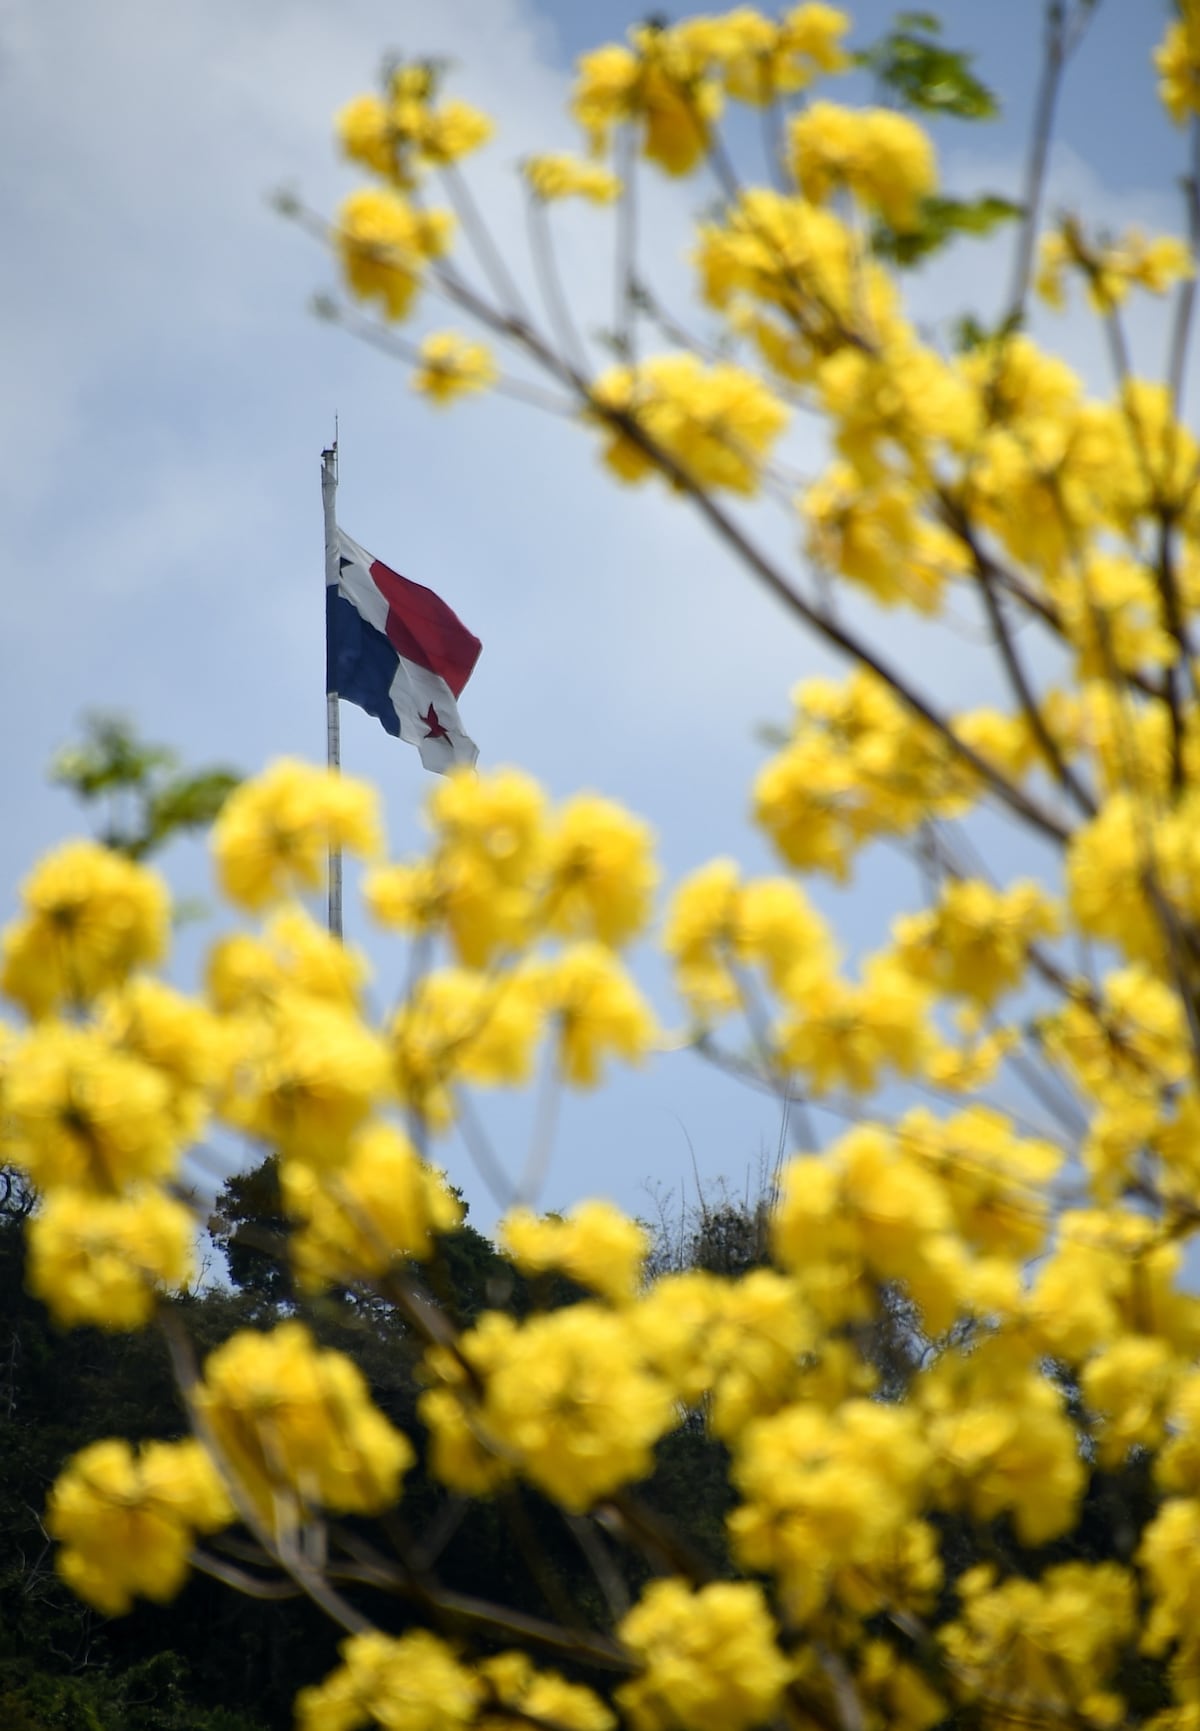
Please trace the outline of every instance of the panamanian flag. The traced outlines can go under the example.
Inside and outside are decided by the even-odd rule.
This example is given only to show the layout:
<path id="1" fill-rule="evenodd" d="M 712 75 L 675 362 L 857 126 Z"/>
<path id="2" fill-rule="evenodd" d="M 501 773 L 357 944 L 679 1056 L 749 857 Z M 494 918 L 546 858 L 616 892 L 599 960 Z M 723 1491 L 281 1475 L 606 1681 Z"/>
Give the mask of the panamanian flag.
<path id="1" fill-rule="evenodd" d="M 462 729 L 456 702 L 481 653 L 481 643 L 434 592 L 390 570 L 336 528 L 337 582 L 327 582 L 327 690 L 379 719 L 389 733 L 417 746 L 425 768 L 442 774 L 456 765 L 474 765 L 479 751 Z"/>

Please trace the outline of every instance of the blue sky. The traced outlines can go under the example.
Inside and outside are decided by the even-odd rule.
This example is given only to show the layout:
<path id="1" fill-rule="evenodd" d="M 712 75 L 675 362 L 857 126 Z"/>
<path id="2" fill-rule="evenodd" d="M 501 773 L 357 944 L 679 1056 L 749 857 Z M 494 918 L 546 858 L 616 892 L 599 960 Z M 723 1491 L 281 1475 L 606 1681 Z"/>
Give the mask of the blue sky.
<path id="1" fill-rule="evenodd" d="M 453 87 L 494 113 L 500 129 L 475 181 L 513 256 L 524 247 L 508 185 L 521 154 L 573 141 L 563 110 L 574 54 L 620 34 L 640 9 L 607 0 L 254 0 L 108 0 L 104 7 L 9 0 L 0 13 L 6 269 L 0 279 L 7 431 L 0 483 L 8 571 L 0 598 L 0 750 L 6 802 L 0 868 L 6 906 L 37 853 L 82 825 L 66 794 L 46 786 L 44 767 L 87 708 L 119 708 L 192 761 L 227 760 L 251 770 L 282 754 L 323 756 L 320 450 L 341 421 L 341 523 L 376 555 L 444 594 L 486 645 L 460 709 L 488 764 L 521 763 L 558 795 L 592 787 L 623 800 L 654 822 L 670 876 L 724 852 L 761 871 L 773 863 L 746 818 L 750 780 L 765 755 L 755 729 L 784 718 L 793 681 L 828 664 L 676 504 L 652 491 L 615 491 L 586 433 L 497 398 L 437 414 L 413 397 L 401 368 L 311 317 L 310 295 L 336 286 L 330 262 L 267 204 L 281 184 L 328 212 L 357 179 L 332 146 L 333 112 L 371 82 L 384 51 L 445 54 L 457 64 Z M 645 1212 L 644 1181 L 672 1190 L 725 1175 L 736 1188 L 778 1140 L 779 1112 L 679 1053 L 564 1109 L 546 1205 L 598 1191 Z M 1166 10 L 1150 0 L 1104 0 L 1067 85 L 1049 198 L 1113 224 L 1178 227 L 1171 191 L 1183 145 L 1156 105 L 1149 58 Z M 1005 106 L 1000 124 L 937 134 L 949 183 L 1015 188 L 1038 68 L 1039 0 L 944 5 L 947 40 L 972 47 Z M 350 710 L 343 717 L 343 764 L 384 789 L 393 851 L 416 847 L 427 779 L 414 753 Z M 997 307 L 1006 247 L 961 247 L 913 288 L 924 321 Z M 879 940 L 910 881 L 891 855 L 868 858 L 849 898 L 822 896 L 851 950 Z M 663 185 L 647 196 L 646 268 L 685 306 L 687 217 L 705 194 Z M 978 700 L 979 657 L 889 620 L 888 641 L 948 703 Z M 562 260 L 583 316 L 603 320 L 609 274 L 588 241 L 598 224 L 566 222 Z M 1080 321 L 1046 330 L 1100 389 L 1104 381 L 1095 335 Z M 181 845 L 164 862 L 181 894 L 209 888 L 203 851 Z M 519 1101 L 494 1115 L 502 1154 L 519 1167 L 529 1112 Z M 1146 368 L 1157 366 L 1164 321 L 1153 309 L 1132 330 Z M 485 1224 L 493 1211 L 459 1148 L 446 1155 Z M 371 941 L 383 1001 L 399 976 L 399 952 Z M 893 10 L 872 0 L 856 9 L 856 41 L 870 40 Z M 801 469 L 820 467 L 820 438 L 804 429 L 790 452 Z M 762 533 L 783 557 L 795 538 L 781 517 Z M 200 939 L 182 938 L 177 976 L 194 973 Z M 428 308 L 417 329 L 455 321 Z"/>

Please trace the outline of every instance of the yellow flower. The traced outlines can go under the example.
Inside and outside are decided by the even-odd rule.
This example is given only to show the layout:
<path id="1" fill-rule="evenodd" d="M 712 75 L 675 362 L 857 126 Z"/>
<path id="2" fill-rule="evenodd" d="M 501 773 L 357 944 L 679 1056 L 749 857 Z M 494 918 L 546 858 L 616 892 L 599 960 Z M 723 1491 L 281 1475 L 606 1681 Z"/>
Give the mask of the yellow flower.
<path id="1" fill-rule="evenodd" d="M 44 1302 L 62 1327 L 89 1325 L 112 1331 L 139 1329 L 152 1318 L 158 1288 L 182 1289 L 195 1273 L 195 1225 L 185 1206 L 156 1190 L 140 1190 L 121 1197 L 100 1197 L 71 1189 L 58 1189 L 44 1199 L 28 1226 L 28 1289 Z"/>
<path id="2" fill-rule="evenodd" d="M 708 364 L 687 353 L 650 356 L 636 367 L 617 367 L 602 375 L 592 386 L 593 417 L 604 426 L 609 439 L 603 457 L 620 479 L 637 483 L 657 468 L 655 458 L 620 422 L 632 422 L 651 444 L 673 461 L 695 485 L 751 496 L 758 491 L 762 469 L 789 416 L 784 404 L 751 372 L 727 362 Z"/>
<path id="3" fill-rule="evenodd" d="M 1048 1049 L 1064 1060 L 1084 1088 L 1100 1103 L 1153 1098 L 1166 1086 L 1184 1079 L 1192 1063 L 1183 1008 L 1176 993 L 1138 964 L 1106 975 L 1098 1000 L 1083 990 L 1063 1009 L 1045 1019 L 1044 1036 Z"/>
<path id="4" fill-rule="evenodd" d="M 578 1204 L 565 1219 L 553 1216 L 539 1218 L 526 1208 L 513 1209 L 499 1224 L 500 1245 L 524 1273 L 539 1274 L 554 1268 L 616 1304 L 630 1301 L 637 1289 L 650 1242 L 644 1229 L 607 1202 L 596 1200 Z"/>
<path id="5" fill-rule="evenodd" d="M 570 936 L 593 937 L 608 945 L 620 946 L 645 928 L 650 915 L 653 892 L 659 875 L 652 853 L 653 842 L 649 827 L 610 801 L 591 795 L 578 795 L 562 807 L 547 839 L 543 898 L 548 929 Z"/>
<path id="6" fill-rule="evenodd" d="M 1161 1447 L 1178 1380 L 1179 1361 L 1167 1342 L 1150 1336 L 1132 1335 L 1118 1340 L 1089 1361 L 1081 1371 L 1081 1386 L 1087 1405 L 1098 1424 L 1097 1460 L 1101 1467 L 1111 1471 L 1119 1469 L 1132 1447 L 1155 1450 Z"/>
<path id="7" fill-rule="evenodd" d="M 525 969 L 496 977 L 447 967 L 424 975 L 393 1019 L 389 1032 L 393 1076 L 402 1102 L 431 1128 L 445 1128 L 453 1116 L 451 1089 L 455 1083 L 495 1086 L 517 1085 L 527 1081 L 545 1017 L 538 981 Z"/>
<path id="8" fill-rule="evenodd" d="M 909 605 L 926 614 L 938 611 L 946 579 L 967 569 L 968 555 L 961 541 L 942 526 L 922 517 L 920 491 L 900 478 L 885 476 L 866 489 L 849 464 L 839 464 L 804 493 L 802 506 L 807 528 L 807 551 L 819 564 L 863 586 L 882 606 Z"/>
<path id="9" fill-rule="evenodd" d="M 1182 1639 L 1194 1653 L 1195 1633 L 1195 1598 L 1200 1585 L 1200 1501 L 1193 1497 L 1168 1498 L 1144 1530 L 1136 1561 L 1150 1588 L 1151 1612 L 1141 1645 L 1143 1650 L 1152 1654 L 1162 1653 L 1171 1642 Z"/>
<path id="10" fill-rule="evenodd" d="M 46 1022 L 12 1045 L 5 1091 L 9 1157 L 20 1163 L 41 1190 L 77 1189 L 95 1196 L 113 1196 L 139 1181 L 169 1176 L 178 1157 L 178 1125 L 165 1075 L 139 1059 L 119 1051 L 96 1029 Z"/>
<path id="11" fill-rule="evenodd" d="M 622 1317 L 586 1301 L 497 1331 L 484 1376 L 485 1396 L 478 1413 L 485 1433 L 534 1485 L 571 1512 L 582 1512 L 622 1484 L 641 1479 L 651 1470 L 653 1445 L 675 1422 L 675 1409 L 668 1388 L 645 1369 L 635 1351 L 635 1337 Z"/>
<path id="12" fill-rule="evenodd" d="M 284 995 L 302 994 L 352 1013 L 360 1009 L 361 987 L 370 975 L 365 958 L 352 946 L 338 940 L 298 906 L 286 906 L 272 915 L 261 937 L 239 932 L 218 940 L 209 950 L 206 966 L 206 989 L 215 1009 L 227 1016 L 270 1013 Z"/>
<path id="13" fill-rule="evenodd" d="M 1196 273 L 1189 246 L 1179 237 L 1163 236 L 1150 240 L 1135 228 L 1115 240 L 1089 241 L 1076 218 L 1065 218 L 1058 230 L 1042 238 L 1037 290 L 1052 307 L 1061 310 L 1065 302 L 1063 279 L 1069 269 L 1084 277 L 1091 306 L 1104 316 L 1124 303 L 1132 286 L 1139 286 L 1154 294 L 1164 294 L 1174 282 L 1192 277 Z"/>
<path id="14" fill-rule="evenodd" d="M 347 1141 L 389 1092 L 390 1072 L 387 1049 L 382 1039 L 349 1013 L 325 1001 L 296 994 L 281 999 L 270 1016 L 253 1026 L 248 1048 L 220 1105 L 225 1118 L 287 1155 L 325 1169 L 344 1160 Z"/>
<path id="15" fill-rule="evenodd" d="M 1115 1563 L 1072 1562 L 1047 1568 L 1039 1580 L 1013 1579 L 993 1586 L 991 1569 L 973 1569 L 958 1580 L 962 1615 L 938 1632 L 958 1689 L 964 1700 L 1003 1701 L 1006 1713 L 1018 1722 L 1029 1719 L 1106 1727 L 1120 1723 L 1125 1708 L 1122 1699 L 1104 1688 L 1135 1629 L 1137 1602 L 1133 1575 Z"/>
<path id="16" fill-rule="evenodd" d="M 631 121 L 641 126 L 643 154 L 675 176 L 688 173 L 702 160 L 708 149 L 710 128 L 722 109 L 720 87 L 705 74 L 704 62 L 690 44 L 687 29 L 647 25 L 631 29 L 632 50 L 611 44 L 580 57 L 571 113 L 586 132 L 597 156 L 605 149 L 614 127 Z"/>
<path id="17" fill-rule="evenodd" d="M 385 317 L 397 321 L 407 316 L 429 261 L 443 255 L 449 248 L 454 220 L 447 211 L 417 211 L 396 193 L 382 189 L 365 189 L 351 195 L 342 205 L 335 238 L 350 291 L 362 300 L 379 300 Z"/>
<path id="18" fill-rule="evenodd" d="M 167 947 L 169 900 L 161 880 L 145 868 L 89 841 L 67 843 L 46 857 L 22 885 L 23 916 L 5 929 L 0 964 L 0 989 L 35 1018 L 61 1007 L 87 1003 L 103 990 L 122 983 L 135 968 L 160 960 Z"/>
<path id="19" fill-rule="evenodd" d="M 233 902 L 254 912 L 298 889 L 314 890 L 323 883 L 330 849 L 340 849 L 369 859 L 381 850 L 381 832 L 376 793 L 367 784 L 291 760 L 281 760 L 255 779 L 241 784 L 226 801 L 212 833 L 212 846 L 222 890 Z"/>
<path id="20" fill-rule="evenodd" d="M 437 108 L 425 111 L 417 135 L 418 150 L 423 161 L 440 166 L 455 163 L 482 146 L 493 134 L 494 124 L 488 116 L 461 99 L 450 99 Z"/>
<path id="21" fill-rule="evenodd" d="M 856 987 L 828 972 L 802 968 L 786 983 L 787 1008 L 776 1032 L 781 1056 L 787 1064 L 801 1070 L 817 1095 L 842 1087 L 859 1094 L 871 1092 L 886 1067 L 911 1076 L 921 1067 L 929 1041 L 927 992 L 885 958 L 869 960 L 863 982 Z"/>
<path id="22" fill-rule="evenodd" d="M 226 1073 L 227 1044 L 219 1024 L 205 1007 L 157 980 L 143 977 L 102 999 L 96 1025 L 116 1049 L 139 1059 L 163 1076 L 170 1090 L 169 1108 L 176 1122 L 181 1142 L 193 1140 L 200 1134 L 209 1111 L 211 1095 Z"/>
<path id="23" fill-rule="evenodd" d="M 993 1335 L 965 1356 L 950 1351 L 920 1378 L 916 1389 L 924 1435 L 936 1463 L 931 1485 L 942 1507 L 965 1507 L 975 1519 L 988 1522 L 1007 1510 L 1011 1514 L 1020 1544 L 1038 1547 L 1072 1528 L 1087 1476 L 1079 1451 L 1077 1431 L 1065 1413 L 1062 1392 L 1028 1366 L 1030 1348 Z"/>
<path id="24" fill-rule="evenodd" d="M 419 351 L 421 365 L 412 377 L 413 388 L 439 404 L 446 404 L 461 396 L 488 389 L 496 380 L 498 373 L 491 353 L 484 345 L 473 342 L 456 332 L 446 331 L 431 334 L 422 340 Z"/>
<path id="25" fill-rule="evenodd" d="M 601 1079 L 604 1058 L 614 1054 L 634 1063 L 646 1056 L 658 1034 L 652 1013 L 634 983 L 611 951 L 596 943 L 578 943 L 564 950 L 560 955 L 531 969 L 531 987 L 555 1026 L 559 1069 L 564 1080 L 576 1087 L 594 1087 Z"/>
<path id="26" fill-rule="evenodd" d="M 759 106 L 808 87 L 817 74 L 840 72 L 852 64 L 839 42 L 850 26 L 849 16 L 830 5 L 812 1 L 794 7 L 776 23 L 748 6 L 740 6 L 718 18 L 698 18 L 681 22 L 677 30 L 700 51 L 704 51 L 718 66 L 726 92 L 736 99 Z"/>
<path id="27" fill-rule="evenodd" d="M 125 1441 L 111 1439 L 94 1443 L 74 1456 L 52 1487 L 47 1505 L 47 1529 L 63 1545 L 56 1558 L 57 1570 L 76 1593 L 109 1617 L 129 1612 L 135 1595 L 165 1603 L 181 1589 L 188 1571 L 188 1558 L 196 1534 L 215 1531 L 232 1522 L 235 1514 L 211 1460 L 197 1441 L 147 1443 L 136 1454 Z"/>
<path id="28" fill-rule="evenodd" d="M 930 1456 L 916 1412 L 862 1400 L 846 1400 L 828 1414 L 811 1403 L 797 1403 L 749 1425 L 740 1437 L 732 1474 L 743 1499 L 728 1521 L 735 1554 L 747 1569 L 774 1573 L 789 1618 L 805 1622 L 819 1611 L 839 1570 L 869 1566 L 889 1554 L 923 1500 Z"/>
<path id="29" fill-rule="evenodd" d="M 824 101 L 815 103 L 789 123 L 789 140 L 792 170 L 804 195 L 816 203 L 825 203 L 834 191 L 843 186 L 900 231 L 918 226 L 920 201 L 934 191 L 937 177 L 934 150 L 927 134 L 912 119 L 888 109 L 849 109 Z"/>
<path id="30" fill-rule="evenodd" d="M 376 94 L 363 94 L 353 99 L 342 108 L 336 118 L 336 130 L 345 155 L 386 178 L 391 178 L 396 170 L 396 137 L 391 121 L 387 104 Z"/>
<path id="31" fill-rule="evenodd" d="M 1027 967 L 1030 947 L 1040 939 L 1056 934 L 1059 924 L 1056 909 L 1046 894 L 1033 881 L 1023 880 L 1002 891 L 981 880 L 952 880 L 943 887 L 934 910 L 900 918 L 894 926 L 897 960 L 905 970 L 943 995 L 959 995 L 984 1008 L 1021 984 Z"/>
<path id="32" fill-rule="evenodd" d="M 568 1731 L 615 1731 L 616 1717 L 600 1698 L 589 1689 L 567 1681 L 555 1672 L 536 1670 L 525 1653 L 514 1651 L 499 1654 L 478 1663 L 477 1674 L 491 1694 L 488 1711 L 480 1721 L 480 1731 L 515 1731 L 516 1724 L 549 1722 Z"/>
<path id="33" fill-rule="evenodd" d="M 1190 1 L 1182 7 L 1182 16 L 1169 24 L 1162 42 L 1154 51 L 1154 64 L 1160 75 L 1159 95 L 1171 118 L 1178 125 L 1184 125 L 1189 117 L 1200 113 L 1200 12 Z"/>
<path id="34" fill-rule="evenodd" d="M 373 1404 L 361 1373 L 345 1355 L 317 1347 L 303 1325 L 288 1321 L 268 1334 L 241 1331 L 210 1355 L 194 1397 L 199 1414 L 210 1429 L 224 1466 L 259 1515 L 275 1533 L 287 1531 L 312 1504 L 343 1513 L 379 1512 L 397 1500 L 400 1480 L 415 1458 L 407 1440 Z"/>
<path id="35" fill-rule="evenodd" d="M 565 154 L 544 154 L 524 159 L 522 170 L 535 196 L 547 202 L 578 195 L 596 204 L 613 203 L 621 194 L 621 181 L 609 168 Z"/>
<path id="36" fill-rule="evenodd" d="M 776 1643 L 776 1632 L 761 1589 L 756 1584 L 720 1582 L 693 1590 L 681 1580 L 653 1581 L 618 1626 L 618 1636 L 641 1664 L 637 1678 L 618 1687 L 615 1697 L 637 1731 L 749 1731 L 775 1715 L 791 1669 Z"/>
<path id="37" fill-rule="evenodd" d="M 952 1211 L 957 1231 L 976 1249 L 986 1255 L 1027 1259 L 1042 1248 L 1050 1212 L 1047 1187 L 1063 1162 L 1063 1153 L 1047 1141 L 1017 1137 L 1008 1118 L 989 1108 L 977 1106 L 939 1122 L 925 1109 L 912 1110 L 901 1119 L 897 1140 L 904 1153 L 937 1177 Z"/>
<path id="38" fill-rule="evenodd" d="M 427 1259 L 433 1252 L 432 1234 L 452 1231 L 461 1221 L 463 1209 L 442 1175 L 421 1161 L 405 1137 L 388 1124 L 374 1124 L 355 1134 L 343 1165 L 331 1176 L 320 1175 L 310 1166 L 290 1160 L 283 1163 L 280 1176 L 284 1206 L 299 1226 L 290 1243 L 291 1259 L 301 1285 L 309 1291 L 384 1275 L 395 1258 Z"/>
<path id="39" fill-rule="evenodd" d="M 352 1636 L 339 1647 L 341 1663 L 322 1683 L 304 1688 L 295 1699 L 296 1731 L 357 1731 L 371 1724 L 400 1731 L 465 1731 L 474 1724 L 484 1694 L 481 1683 L 457 1660 L 448 1644 L 424 1630 L 412 1630 L 397 1639 L 374 1631 Z"/>

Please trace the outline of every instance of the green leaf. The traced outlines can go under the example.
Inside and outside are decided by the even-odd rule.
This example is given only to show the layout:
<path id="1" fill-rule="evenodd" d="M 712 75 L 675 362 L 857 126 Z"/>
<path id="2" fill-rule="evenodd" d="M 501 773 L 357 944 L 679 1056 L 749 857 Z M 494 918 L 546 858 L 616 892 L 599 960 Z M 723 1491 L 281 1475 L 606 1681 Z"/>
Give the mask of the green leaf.
<path id="1" fill-rule="evenodd" d="M 994 328 L 984 325 L 971 313 L 964 314 L 950 326 L 950 340 L 952 348 L 958 353 L 965 353 L 988 345 L 1001 343 L 1021 329 L 1023 324 L 1023 315 L 1019 312 L 1007 314 Z"/>
<path id="2" fill-rule="evenodd" d="M 872 245 L 877 256 L 902 267 L 912 267 L 937 252 L 961 235 L 986 236 L 1001 224 L 1022 217 L 1024 207 L 998 195 L 984 194 L 970 201 L 934 195 L 922 201 L 919 225 L 911 230 L 899 231 L 878 223 L 872 233 Z"/>
<path id="3" fill-rule="evenodd" d="M 1000 113 L 996 95 L 971 71 L 972 55 L 945 47 L 936 39 L 942 25 L 931 13 L 899 13 L 892 30 L 856 57 L 859 64 L 871 71 L 881 86 L 903 106 L 920 111 L 968 120 L 993 119 Z"/>
<path id="4" fill-rule="evenodd" d="M 210 825 L 241 776 L 227 767 L 214 765 L 195 771 L 179 771 L 177 754 L 171 748 L 143 741 L 126 717 L 97 711 L 83 717 L 84 740 L 61 749 L 50 766 L 50 776 L 86 804 L 102 800 L 106 802 L 99 833 L 105 845 L 139 860 L 160 849 L 177 833 Z"/>

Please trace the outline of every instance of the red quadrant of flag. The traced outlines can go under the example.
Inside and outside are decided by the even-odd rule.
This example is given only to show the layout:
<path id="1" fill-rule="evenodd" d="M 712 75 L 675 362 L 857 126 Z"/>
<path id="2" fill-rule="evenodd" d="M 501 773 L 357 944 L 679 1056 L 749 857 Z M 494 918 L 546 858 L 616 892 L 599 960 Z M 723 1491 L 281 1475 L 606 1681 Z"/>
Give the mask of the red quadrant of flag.
<path id="1" fill-rule="evenodd" d="M 464 626 L 452 609 L 431 590 L 396 573 L 376 559 L 369 566 L 370 576 L 389 606 L 385 635 L 399 654 L 442 678 L 456 698 L 460 695 L 481 653 L 481 641 Z"/>

